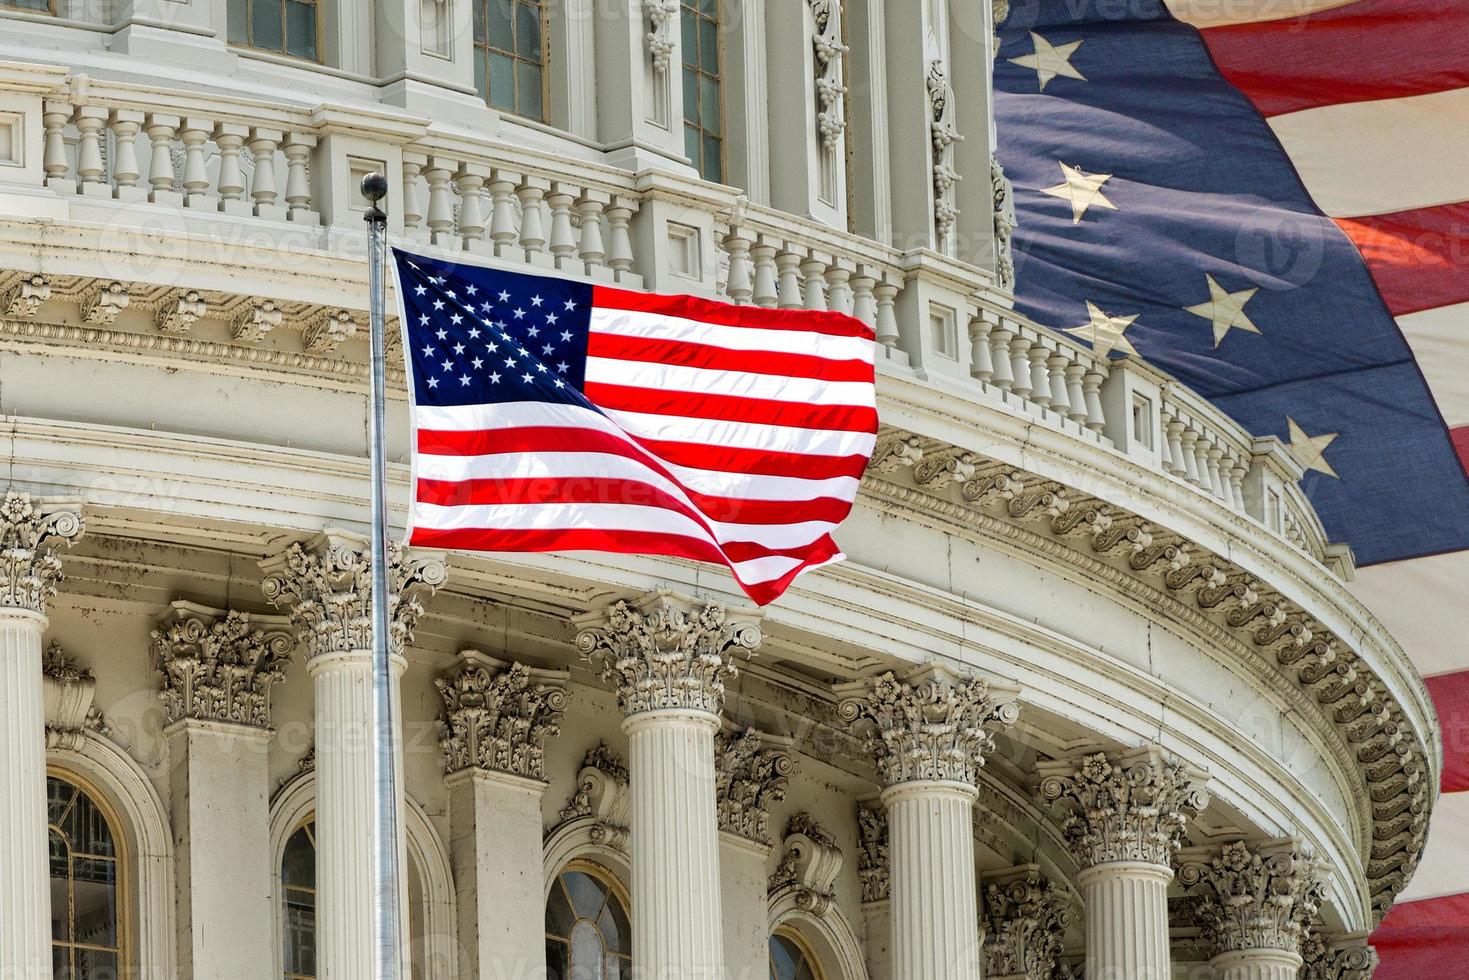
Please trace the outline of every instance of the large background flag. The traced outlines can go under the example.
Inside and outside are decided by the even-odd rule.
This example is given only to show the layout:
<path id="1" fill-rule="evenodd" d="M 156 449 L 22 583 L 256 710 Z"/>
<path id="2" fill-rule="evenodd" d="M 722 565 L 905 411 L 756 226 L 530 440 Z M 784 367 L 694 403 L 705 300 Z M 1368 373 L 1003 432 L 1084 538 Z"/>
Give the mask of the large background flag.
<path id="1" fill-rule="evenodd" d="M 801 572 L 843 558 L 830 535 L 850 509 L 876 437 L 873 330 L 843 314 L 741 307 L 689 297 L 646 294 L 393 250 L 413 406 L 415 488 L 409 542 L 416 545 L 491 552 L 583 550 L 666 555 L 727 565 L 745 592 L 762 604 L 774 600 Z"/>
<path id="2" fill-rule="evenodd" d="M 1380 978 L 1463 975 L 1469 947 L 1469 677 L 1462 617 L 1469 604 L 1469 492 L 1461 457 L 1469 458 L 1469 0 L 1087 0 L 1012 0 L 999 33 L 996 76 L 1000 160 L 1015 184 L 1018 307 L 1043 322 L 1066 330 L 1105 319 L 1129 349 L 1205 394 L 1254 433 L 1279 435 L 1305 469 L 1303 484 L 1333 540 L 1350 543 L 1361 566 L 1354 588 L 1400 640 L 1427 678 L 1446 734 L 1443 790 L 1417 876 L 1373 938 L 1383 956 Z"/>

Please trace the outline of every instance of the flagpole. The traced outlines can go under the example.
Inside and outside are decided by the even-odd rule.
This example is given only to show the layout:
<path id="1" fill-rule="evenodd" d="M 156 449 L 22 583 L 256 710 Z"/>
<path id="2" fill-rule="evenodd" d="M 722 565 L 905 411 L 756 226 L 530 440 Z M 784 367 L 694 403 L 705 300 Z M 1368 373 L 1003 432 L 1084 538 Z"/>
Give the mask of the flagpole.
<path id="1" fill-rule="evenodd" d="M 368 229 L 371 409 L 370 444 L 372 613 L 373 664 L 372 677 L 373 712 L 372 743 L 375 801 L 372 826 L 374 911 L 375 980 L 400 980 L 401 953 L 400 880 L 398 842 L 397 781 L 391 679 L 387 569 L 387 530 L 385 488 L 385 335 L 383 306 L 386 215 L 380 204 L 389 190 L 385 176 L 375 172 L 363 177 L 361 189 L 370 206 L 364 216 Z"/>

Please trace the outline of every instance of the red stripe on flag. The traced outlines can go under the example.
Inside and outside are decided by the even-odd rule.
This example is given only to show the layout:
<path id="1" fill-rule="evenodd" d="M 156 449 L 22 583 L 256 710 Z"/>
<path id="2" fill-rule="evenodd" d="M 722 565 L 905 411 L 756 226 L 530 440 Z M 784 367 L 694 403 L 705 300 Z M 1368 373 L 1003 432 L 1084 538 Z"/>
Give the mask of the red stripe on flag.
<path id="1" fill-rule="evenodd" d="M 1451 429 L 1450 434 L 1452 442 L 1466 473 L 1469 473 L 1469 425 Z"/>
<path id="2" fill-rule="evenodd" d="M 1396 904 L 1369 938 L 1383 961 L 1374 975 L 1375 980 L 1429 980 L 1462 977 L 1469 958 L 1469 893 Z"/>
<path id="3" fill-rule="evenodd" d="M 1321 106 L 1413 96 L 1469 86 L 1469 5 L 1462 0 L 1359 0 L 1351 4 L 1293 18 L 1210 28 L 1200 31 L 1225 78 L 1252 100 L 1262 114 L 1270 116 Z"/>
<path id="4" fill-rule="evenodd" d="M 1425 681 L 1437 711 L 1442 732 L 1444 760 L 1441 788 L 1446 793 L 1469 790 L 1469 669 L 1452 673 L 1427 677 Z"/>
<path id="5" fill-rule="evenodd" d="M 877 411 L 873 408 L 842 405 L 824 405 L 714 394 L 696 394 L 676 389 L 657 389 L 586 381 L 583 387 L 586 397 L 600 408 L 614 410 L 680 417 L 719 420 L 737 419 L 742 423 L 840 431 L 876 433 L 877 429 Z"/>
<path id="6" fill-rule="evenodd" d="M 524 452 L 608 452 L 647 462 L 650 454 L 659 460 L 675 465 L 720 472 L 819 479 L 838 477 L 862 477 L 868 458 L 863 456 L 820 456 L 760 450 L 722 448 L 705 444 L 642 440 L 636 442 L 647 450 L 640 454 L 631 442 L 596 430 L 562 427 L 520 427 L 494 430 L 418 430 L 418 448 L 421 453 L 448 455 L 487 455 Z M 658 472 L 678 482 L 670 472 L 655 465 Z"/>
<path id="7" fill-rule="evenodd" d="M 1469 202 L 1459 203 L 1367 217 L 1335 219 L 1361 252 L 1392 314 L 1399 315 L 1469 301 Z"/>
<path id="8" fill-rule="evenodd" d="M 734 350 L 705 344 L 630 336 L 593 331 L 589 337 L 588 356 L 692 367 L 715 370 L 806 378 L 836 382 L 874 382 L 874 368 L 872 363 L 856 360 L 834 360 L 808 355 L 775 352 Z"/>
<path id="9" fill-rule="evenodd" d="M 570 503 L 623 504 L 633 506 L 656 506 L 685 513 L 697 520 L 701 515 L 691 513 L 686 506 L 664 489 L 636 479 L 589 477 L 535 477 L 531 478 L 447 480 L 421 479 L 417 482 L 417 500 L 443 506 Z M 796 502 L 740 499 L 702 494 L 683 488 L 702 516 L 723 523 L 782 525 L 810 521 L 841 523 L 851 510 L 850 502 L 828 497 Z"/>
<path id="10" fill-rule="evenodd" d="M 843 337 L 855 337 L 875 340 L 874 330 L 855 318 L 835 311 L 775 310 L 749 305 L 735 305 L 687 296 L 641 293 L 599 285 L 593 287 L 593 302 L 596 307 L 637 311 L 726 326 L 793 331 Z"/>

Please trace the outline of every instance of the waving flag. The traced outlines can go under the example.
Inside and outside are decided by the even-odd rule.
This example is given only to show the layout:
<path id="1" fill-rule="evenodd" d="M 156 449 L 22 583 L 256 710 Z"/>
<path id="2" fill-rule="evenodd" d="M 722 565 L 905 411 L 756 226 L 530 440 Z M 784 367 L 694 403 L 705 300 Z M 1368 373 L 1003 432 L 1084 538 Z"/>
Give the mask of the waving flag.
<path id="1" fill-rule="evenodd" d="M 1333 540 L 1349 542 L 1362 566 L 1357 590 L 1402 641 L 1425 674 L 1445 728 L 1444 792 L 1417 877 L 1374 937 L 1384 958 L 1378 978 L 1455 975 L 1469 949 L 1469 656 L 1458 620 L 1469 605 L 1469 496 L 1463 464 L 1469 453 L 1469 5 L 1461 0 L 1148 0 L 1119 4 L 1089 0 L 1013 0 L 998 37 L 996 109 L 1001 162 L 1016 185 L 1017 304 L 1024 312 L 1084 337 L 1101 335 L 1189 383 L 1256 434 L 1278 434 L 1305 470 L 1303 484 Z"/>
<path id="2" fill-rule="evenodd" d="M 566 279 L 521 274 L 393 250 L 413 405 L 415 485 L 410 544 L 492 552 L 581 550 L 666 555 L 727 565 L 745 592 L 762 604 L 775 600 L 799 573 L 842 558 L 830 532 L 847 516 L 875 441 L 874 334 L 864 323 L 842 314 L 742 307 L 687 297 L 639 293 Z"/>

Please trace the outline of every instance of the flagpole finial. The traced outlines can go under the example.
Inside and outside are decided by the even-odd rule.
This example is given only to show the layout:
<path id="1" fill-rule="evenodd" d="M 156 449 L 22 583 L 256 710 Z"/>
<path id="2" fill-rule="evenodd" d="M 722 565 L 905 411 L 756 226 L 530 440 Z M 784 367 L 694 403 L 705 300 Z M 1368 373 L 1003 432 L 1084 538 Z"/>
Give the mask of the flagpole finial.
<path id="1" fill-rule="evenodd" d="M 370 205 L 368 211 L 364 217 L 371 225 L 380 226 L 386 223 L 386 214 L 381 204 L 388 193 L 388 185 L 386 177 L 381 173 L 374 171 L 363 176 L 360 187 L 362 193 Z"/>

